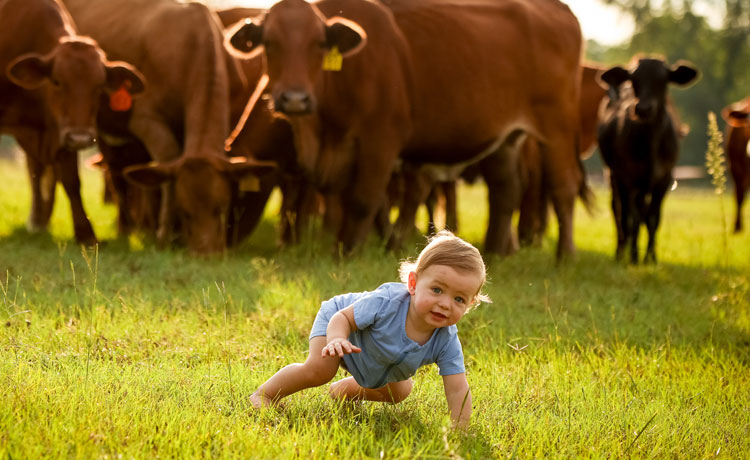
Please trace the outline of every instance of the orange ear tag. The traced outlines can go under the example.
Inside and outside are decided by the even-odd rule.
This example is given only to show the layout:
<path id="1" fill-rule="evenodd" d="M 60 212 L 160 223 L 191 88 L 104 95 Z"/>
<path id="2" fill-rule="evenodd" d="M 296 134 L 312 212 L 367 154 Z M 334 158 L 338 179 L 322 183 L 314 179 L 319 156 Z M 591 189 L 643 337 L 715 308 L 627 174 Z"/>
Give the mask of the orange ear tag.
<path id="1" fill-rule="evenodd" d="M 337 46 L 333 46 L 325 55 L 323 59 L 323 64 L 322 69 L 326 71 L 340 71 L 342 67 L 343 57 L 339 51 Z"/>
<path id="2" fill-rule="evenodd" d="M 132 97 L 123 84 L 120 88 L 110 94 L 110 103 L 109 103 L 111 110 L 118 112 L 123 112 L 127 111 L 131 109 L 133 100 Z"/>

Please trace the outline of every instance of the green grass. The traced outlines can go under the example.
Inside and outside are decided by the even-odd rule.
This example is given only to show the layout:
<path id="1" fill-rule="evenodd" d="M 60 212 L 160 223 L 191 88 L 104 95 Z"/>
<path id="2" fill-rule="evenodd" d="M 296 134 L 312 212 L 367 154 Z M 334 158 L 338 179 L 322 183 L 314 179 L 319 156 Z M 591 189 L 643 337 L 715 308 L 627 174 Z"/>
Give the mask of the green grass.
<path id="1" fill-rule="evenodd" d="M 459 324 L 474 401 L 474 416 L 467 432 L 451 431 L 441 381 L 434 367 L 420 369 L 412 396 L 397 406 L 369 403 L 347 407 L 329 400 L 323 386 L 289 397 L 284 411 L 251 412 L 247 396 L 282 365 L 305 359 L 308 330 L 321 301 L 340 292 L 369 289 L 396 278 L 399 257 L 416 255 L 420 240 L 414 240 L 405 254 L 385 254 L 374 237 L 360 255 L 340 261 L 332 257 L 326 238 L 313 237 L 300 247 L 278 250 L 274 230 L 279 197 L 275 195 L 261 226 L 250 239 L 221 259 L 193 259 L 182 251 L 157 251 L 149 240 L 116 241 L 114 208 L 101 204 L 101 178 L 84 170 L 84 203 L 103 244 L 96 250 L 84 250 L 73 243 L 67 200 L 60 189 L 49 235 L 30 235 L 24 228 L 30 202 L 25 170 L 16 163 L 0 162 L 0 387 L 0 458 L 166 458 L 201 457 L 224 458 L 631 458 L 741 458 L 750 456 L 750 232 L 737 236 L 725 233 L 734 208 L 728 197 L 681 187 L 667 197 L 657 250 L 657 266 L 627 266 L 613 263 L 614 233 L 606 189 L 597 189 L 599 209 L 592 217 L 579 209 L 574 233 L 579 253 L 575 261 L 557 268 L 553 260 L 555 237 L 553 229 L 540 248 L 525 249 L 509 259 L 488 258 L 490 282 L 486 290 L 495 301 L 472 312 Z M 461 236 L 480 245 L 486 221 L 485 190 L 479 185 L 460 189 Z"/>

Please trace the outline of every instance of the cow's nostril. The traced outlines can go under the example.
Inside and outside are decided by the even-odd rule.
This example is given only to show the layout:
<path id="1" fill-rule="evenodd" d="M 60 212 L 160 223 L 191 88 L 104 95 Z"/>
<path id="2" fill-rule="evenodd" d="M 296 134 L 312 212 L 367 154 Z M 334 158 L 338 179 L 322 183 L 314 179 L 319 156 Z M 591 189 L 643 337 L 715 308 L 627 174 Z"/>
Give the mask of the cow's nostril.
<path id="1" fill-rule="evenodd" d="M 69 148 L 78 149 L 89 147 L 94 144 L 95 138 L 93 134 L 89 132 L 71 132 L 64 133 L 63 141 L 64 145 Z"/>
<path id="2" fill-rule="evenodd" d="M 640 117 L 641 118 L 646 118 L 650 115 L 651 111 L 651 106 L 648 104 L 637 104 L 635 109 L 636 115 Z"/>
<path id="3" fill-rule="evenodd" d="M 284 91 L 279 97 L 276 102 L 276 109 L 286 113 L 306 113 L 310 112 L 312 106 L 311 102 L 312 100 L 310 94 L 304 91 Z"/>

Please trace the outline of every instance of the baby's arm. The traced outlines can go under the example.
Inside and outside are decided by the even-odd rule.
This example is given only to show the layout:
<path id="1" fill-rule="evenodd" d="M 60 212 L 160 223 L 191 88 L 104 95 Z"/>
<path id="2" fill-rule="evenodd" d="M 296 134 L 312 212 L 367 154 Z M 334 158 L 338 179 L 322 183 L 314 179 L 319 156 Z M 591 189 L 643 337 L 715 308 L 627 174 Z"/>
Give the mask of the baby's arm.
<path id="1" fill-rule="evenodd" d="M 443 376 L 444 389 L 454 426 L 464 427 L 468 426 L 469 421 L 472 411 L 472 399 L 470 389 L 464 372 L 459 374 L 447 375 Z"/>
<path id="2" fill-rule="evenodd" d="M 330 320 L 326 332 L 327 344 L 322 350 L 321 354 L 324 358 L 326 355 L 343 357 L 346 354 L 362 352 L 360 348 L 352 344 L 348 339 L 351 332 L 357 330 L 356 324 L 354 320 L 353 306 L 349 306 L 337 312 Z"/>

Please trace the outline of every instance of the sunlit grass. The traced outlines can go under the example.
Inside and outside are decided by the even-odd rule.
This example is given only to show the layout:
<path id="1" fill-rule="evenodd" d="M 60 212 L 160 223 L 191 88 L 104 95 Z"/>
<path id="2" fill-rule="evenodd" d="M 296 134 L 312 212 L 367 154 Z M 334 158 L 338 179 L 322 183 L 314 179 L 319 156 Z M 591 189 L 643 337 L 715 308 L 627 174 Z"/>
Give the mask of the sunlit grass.
<path id="1" fill-rule="evenodd" d="M 323 387 L 289 397 L 284 411 L 251 412 L 246 396 L 283 365 L 305 359 L 308 332 L 320 302 L 337 293 L 370 289 L 395 278 L 399 256 L 414 256 L 422 240 L 414 239 L 404 254 L 384 254 L 375 236 L 358 257 L 334 259 L 326 238 L 311 238 L 298 247 L 278 250 L 274 230 L 279 197 L 275 195 L 256 234 L 223 258 L 196 259 L 179 250 L 157 251 L 147 239 L 134 244 L 115 240 L 116 210 L 101 203 L 101 180 L 97 173 L 83 171 L 85 205 L 103 245 L 84 251 L 73 242 L 67 199 L 60 188 L 49 235 L 29 235 L 24 228 L 29 206 L 28 183 L 22 166 L 0 161 L 0 385 L 0 458 L 121 458 L 190 457 L 243 458 L 524 458 L 557 457 L 672 458 L 745 457 L 750 450 L 750 234 L 728 235 L 724 250 L 719 199 L 731 210 L 729 198 L 681 185 L 666 198 L 655 267 L 614 264 L 614 232 L 607 189 L 597 189 L 598 212 L 590 216 L 580 207 L 576 215 L 575 240 L 579 251 L 576 261 L 559 267 L 554 263 L 555 219 L 541 248 L 524 249 L 509 259 L 488 258 L 491 279 L 487 290 L 494 302 L 471 312 L 459 325 L 475 405 L 471 427 L 465 432 L 451 432 L 441 381 L 434 366 L 419 371 L 414 392 L 402 405 L 340 405 L 328 399 Z M 460 188 L 460 235 L 481 246 L 486 218 L 486 189 L 479 185 Z"/>

